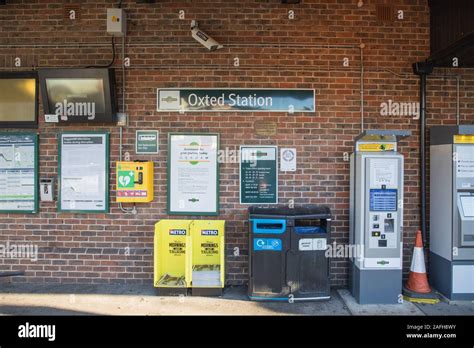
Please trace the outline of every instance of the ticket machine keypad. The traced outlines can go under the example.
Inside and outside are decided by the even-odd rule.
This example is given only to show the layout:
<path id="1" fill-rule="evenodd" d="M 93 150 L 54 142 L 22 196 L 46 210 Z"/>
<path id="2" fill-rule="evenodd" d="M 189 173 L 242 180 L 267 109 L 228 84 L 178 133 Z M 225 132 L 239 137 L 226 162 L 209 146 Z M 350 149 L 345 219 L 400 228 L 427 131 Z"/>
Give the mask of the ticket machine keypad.
<path id="1" fill-rule="evenodd" d="M 369 248 L 396 248 L 397 237 L 395 233 L 396 213 L 392 212 L 370 212 L 369 215 L 370 219 L 369 228 Z"/>

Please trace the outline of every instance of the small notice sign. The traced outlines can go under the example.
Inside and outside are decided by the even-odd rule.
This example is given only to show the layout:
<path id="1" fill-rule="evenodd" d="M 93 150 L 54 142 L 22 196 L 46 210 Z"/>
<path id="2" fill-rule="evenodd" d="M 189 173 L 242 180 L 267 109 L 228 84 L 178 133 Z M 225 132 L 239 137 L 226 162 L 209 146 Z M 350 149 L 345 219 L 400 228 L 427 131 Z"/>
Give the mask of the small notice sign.
<path id="1" fill-rule="evenodd" d="M 280 167 L 281 171 L 287 172 L 288 171 L 292 172 L 296 171 L 296 149 L 294 148 L 281 148 L 280 151 Z"/>
<path id="2" fill-rule="evenodd" d="M 157 154 L 159 150 L 159 132 L 156 130 L 136 130 L 136 154 Z"/>

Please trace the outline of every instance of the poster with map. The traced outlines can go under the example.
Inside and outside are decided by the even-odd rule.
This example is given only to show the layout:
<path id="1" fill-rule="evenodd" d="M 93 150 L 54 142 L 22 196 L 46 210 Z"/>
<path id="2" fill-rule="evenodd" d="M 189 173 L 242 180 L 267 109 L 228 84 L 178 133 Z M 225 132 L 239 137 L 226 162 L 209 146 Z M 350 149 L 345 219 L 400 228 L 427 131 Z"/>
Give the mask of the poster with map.
<path id="1" fill-rule="evenodd" d="M 0 212 L 25 213 L 38 213 L 38 136 L 34 133 L 0 133 Z"/>

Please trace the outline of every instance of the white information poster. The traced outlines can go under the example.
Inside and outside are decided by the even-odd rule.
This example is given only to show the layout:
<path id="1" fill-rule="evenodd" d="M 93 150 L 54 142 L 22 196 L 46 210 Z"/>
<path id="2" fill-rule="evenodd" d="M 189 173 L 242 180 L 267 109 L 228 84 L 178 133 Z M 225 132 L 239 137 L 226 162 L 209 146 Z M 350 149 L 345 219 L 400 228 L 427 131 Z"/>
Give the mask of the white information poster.
<path id="1" fill-rule="evenodd" d="M 218 163 L 217 159 L 219 146 L 219 134 L 188 134 L 170 133 L 168 141 L 169 148 L 168 169 L 168 214 L 197 215 L 218 215 L 219 195 Z"/>
<path id="2" fill-rule="evenodd" d="M 474 178 L 474 146 L 470 145 L 457 145 L 456 149 L 457 155 L 456 160 L 457 158 L 456 165 L 456 174 L 458 178 Z"/>
<path id="3" fill-rule="evenodd" d="M 37 135 L 32 133 L 0 133 L 0 211 L 4 212 L 29 213 L 36 213 L 38 210 L 38 190 L 37 181 L 38 144 Z"/>
<path id="4" fill-rule="evenodd" d="M 385 186 L 388 188 L 396 188 L 398 185 L 398 180 L 397 159 L 380 159 L 371 159 L 370 175 L 370 179 L 371 187 L 375 187 L 379 188 Z"/>
<path id="5" fill-rule="evenodd" d="M 58 211 L 68 211 L 82 213 L 93 213 L 108 212 L 109 206 L 109 145 L 108 133 L 102 132 L 84 132 L 80 133 L 62 133 L 59 137 L 59 153 L 60 169 Z"/>

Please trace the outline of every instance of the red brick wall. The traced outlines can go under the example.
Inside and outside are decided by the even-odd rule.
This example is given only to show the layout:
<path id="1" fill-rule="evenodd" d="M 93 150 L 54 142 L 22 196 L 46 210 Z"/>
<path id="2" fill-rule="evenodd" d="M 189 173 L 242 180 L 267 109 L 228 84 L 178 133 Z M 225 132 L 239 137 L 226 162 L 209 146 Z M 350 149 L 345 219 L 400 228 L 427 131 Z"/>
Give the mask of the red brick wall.
<path id="1" fill-rule="evenodd" d="M 118 281 L 152 283 L 153 224 L 166 217 L 166 178 L 167 132 L 174 131 L 217 132 L 221 133 L 221 147 L 235 149 L 242 144 L 269 144 L 296 147 L 298 151 L 298 171 L 293 174 L 280 173 L 280 204 L 293 199 L 296 204 L 312 203 L 329 205 L 334 215 L 333 236 L 338 243 L 348 243 L 349 164 L 343 154 L 353 152 L 353 139 L 360 131 L 360 44 L 364 42 L 365 128 L 411 129 L 414 135 L 399 148 L 405 156 L 405 271 L 408 270 L 414 234 L 419 225 L 418 162 L 418 121 L 408 117 L 380 116 L 380 104 L 390 99 L 402 102 L 418 102 L 418 78 L 412 74 L 411 64 L 429 56 L 429 14 L 426 0 L 405 0 L 389 1 L 404 12 L 404 20 L 391 23 L 378 22 L 375 15 L 375 5 L 384 1 L 369 1 L 360 9 L 353 0 L 303 0 L 301 5 L 282 5 L 279 0 L 209 1 L 158 1 L 154 5 L 137 4 L 133 1 L 125 0 L 123 4 L 129 19 L 125 55 L 131 59 L 131 67 L 126 70 L 126 110 L 130 116 L 130 125 L 124 133 L 124 152 L 130 152 L 132 159 L 151 159 L 155 161 L 155 202 L 139 205 L 139 215 L 123 215 L 115 202 L 115 189 L 111 185 L 111 213 L 86 215 L 57 213 L 55 204 L 42 202 L 38 215 L 0 215 L 0 243 L 6 240 L 37 243 L 40 248 L 40 259 L 34 263 L 27 260 L 0 259 L 0 270 L 26 270 L 27 278 L 14 278 L 19 281 L 96 283 Z M 116 6 L 118 1 L 95 0 L 81 1 L 80 19 L 73 22 L 63 20 L 63 0 L 9 1 L 7 6 L 0 6 L 0 69 L 14 71 L 13 57 L 22 57 L 23 67 L 69 67 L 108 63 L 111 57 L 110 38 L 106 33 L 106 8 Z M 317 93 L 317 111 L 314 115 L 258 113 L 185 113 L 156 113 L 156 91 L 158 87 L 282 87 L 315 88 Z M 238 164 L 221 164 L 221 219 L 227 220 L 227 284 L 241 284 L 247 281 L 247 206 L 239 205 L 238 188 Z M 40 111 L 40 177 L 56 176 L 57 172 L 57 133 L 63 130 L 92 129 L 108 129 L 111 133 L 111 182 L 114 182 L 115 162 L 118 158 L 118 128 L 105 125 L 75 126 L 59 126 L 44 123 Z M 452 123 L 455 103 L 453 81 L 429 77 L 429 124 Z M 160 154 L 156 156 L 134 156 L 135 129 L 157 128 L 160 132 Z M 192 19 L 199 20 L 200 26 L 227 47 L 217 52 L 209 52 L 190 38 L 189 26 Z M 473 121 L 473 74 L 461 71 L 463 77 L 461 109 L 464 121 Z M 278 135 L 268 138 L 254 135 L 253 124 L 257 120 L 278 121 Z M 347 259 L 331 261 L 332 284 L 347 285 Z M 288 9 L 295 10 L 295 19 L 288 20 Z M 179 10 L 185 10 L 185 20 L 178 20 Z M 349 67 L 342 67 L 343 57 L 349 57 Z M 240 247 L 241 256 L 233 256 L 232 249 Z M 234 57 L 240 58 L 240 67 L 233 67 Z M 118 86 L 123 85 L 118 72 Z M 120 57 L 120 43 L 116 54 Z"/>

